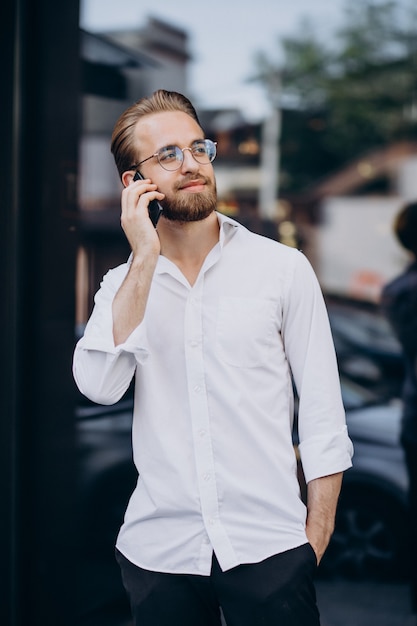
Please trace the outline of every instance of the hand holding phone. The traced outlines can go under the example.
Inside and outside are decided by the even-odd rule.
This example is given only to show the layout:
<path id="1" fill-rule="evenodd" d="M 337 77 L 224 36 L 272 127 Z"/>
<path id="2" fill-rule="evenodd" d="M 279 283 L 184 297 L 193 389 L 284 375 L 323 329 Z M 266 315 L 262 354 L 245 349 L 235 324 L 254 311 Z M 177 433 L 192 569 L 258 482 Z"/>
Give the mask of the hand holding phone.
<path id="1" fill-rule="evenodd" d="M 153 224 L 155 228 L 160 216 L 163 210 L 161 206 L 158 201 L 154 199 L 150 201 L 148 207 L 149 217 Z M 133 179 L 135 181 L 139 180 L 143 180 L 143 177 L 137 170 Z"/>

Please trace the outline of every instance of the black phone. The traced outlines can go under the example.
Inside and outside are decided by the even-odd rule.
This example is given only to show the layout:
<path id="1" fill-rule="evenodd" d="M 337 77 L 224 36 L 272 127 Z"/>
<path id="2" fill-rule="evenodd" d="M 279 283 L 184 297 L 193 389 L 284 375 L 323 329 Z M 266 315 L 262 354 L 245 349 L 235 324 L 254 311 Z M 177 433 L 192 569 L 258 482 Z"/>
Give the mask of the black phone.
<path id="1" fill-rule="evenodd" d="M 151 200 L 148 206 L 149 216 L 155 228 L 160 216 L 163 210 L 161 206 L 157 200 Z M 133 179 L 135 181 L 142 179 L 143 181 L 143 177 L 137 170 Z"/>

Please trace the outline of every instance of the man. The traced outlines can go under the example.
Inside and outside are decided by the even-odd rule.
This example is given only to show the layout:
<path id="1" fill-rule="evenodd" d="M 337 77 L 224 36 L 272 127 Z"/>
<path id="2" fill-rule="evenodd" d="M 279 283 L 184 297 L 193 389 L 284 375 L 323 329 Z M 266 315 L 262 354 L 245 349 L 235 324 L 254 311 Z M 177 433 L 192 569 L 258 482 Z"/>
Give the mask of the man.
<path id="1" fill-rule="evenodd" d="M 410 549 L 408 554 L 409 558 L 411 587 L 411 598 L 413 611 L 417 614 L 417 541 L 415 531 L 415 522 L 417 514 L 417 201 L 404 205 L 394 220 L 394 232 L 399 242 L 411 256 L 409 265 L 402 273 L 385 286 L 382 293 L 381 302 L 382 307 L 402 347 L 404 358 L 405 373 L 402 396 L 403 400 L 403 414 L 401 440 L 404 449 L 409 479 L 409 533 Z"/>
<path id="2" fill-rule="evenodd" d="M 95 308 L 74 354 L 74 373 L 79 389 L 93 401 L 107 405 L 118 401 L 135 375 L 135 403 L 132 434 L 134 458 L 139 474 L 117 541 L 117 555 L 137 626 L 219 626 L 221 607 L 228 626 L 289 625 L 318 626 L 319 618 L 314 589 L 314 573 L 331 537 L 343 471 L 351 465 L 352 448 L 346 429 L 334 349 L 322 295 L 310 264 L 300 252 L 252 233 L 216 211 L 216 187 L 212 163 L 216 155 L 215 144 L 205 137 L 192 104 L 182 95 L 161 90 L 131 106 L 116 123 L 111 146 L 123 185 L 121 223 L 132 250 L 128 263 L 108 272 L 95 299 Z M 293 443 L 293 379 L 299 394 L 299 449 L 308 486 L 307 509 L 301 500 Z M 148 217 L 148 204 L 158 200 L 164 209 L 156 230 Z M 144 180 L 134 180 L 138 171 Z"/>

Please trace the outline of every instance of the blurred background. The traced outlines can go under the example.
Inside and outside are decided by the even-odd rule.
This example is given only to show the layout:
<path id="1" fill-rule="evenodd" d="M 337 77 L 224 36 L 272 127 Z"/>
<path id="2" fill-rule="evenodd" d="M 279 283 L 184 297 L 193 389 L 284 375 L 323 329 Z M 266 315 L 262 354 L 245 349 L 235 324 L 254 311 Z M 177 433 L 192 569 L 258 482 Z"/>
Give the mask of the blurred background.
<path id="1" fill-rule="evenodd" d="M 346 473 L 334 537 L 319 572 L 318 591 L 324 626 L 360 626 L 374 617 L 380 626 L 412 623 L 408 597 L 405 534 L 408 477 L 399 440 L 403 370 L 402 352 L 379 308 L 381 288 L 410 262 L 392 234 L 393 217 L 406 202 L 417 199 L 417 7 L 412 0 L 320 0 L 213 2 L 197 5 L 189 0 L 123 0 L 39 1 L 7 0 L 2 5 L 1 44 L 4 58 L 0 184 L 1 201 L 2 341 L 1 447 L 3 510 L 1 529 L 4 600 L 0 604 L 2 625 L 126 626 L 129 622 L 128 608 L 113 556 L 113 544 L 135 476 L 130 453 L 131 394 L 113 407 L 97 407 L 78 395 L 71 376 L 72 351 L 90 313 L 94 295 L 106 270 L 124 261 L 129 251 L 120 226 L 120 184 L 109 148 L 111 132 L 118 115 L 134 101 L 158 88 L 181 91 L 194 101 L 206 136 L 217 142 L 218 154 L 215 164 L 220 210 L 262 235 L 302 249 L 313 264 L 326 297 L 337 352 L 349 430 L 355 445 L 354 468 Z"/>

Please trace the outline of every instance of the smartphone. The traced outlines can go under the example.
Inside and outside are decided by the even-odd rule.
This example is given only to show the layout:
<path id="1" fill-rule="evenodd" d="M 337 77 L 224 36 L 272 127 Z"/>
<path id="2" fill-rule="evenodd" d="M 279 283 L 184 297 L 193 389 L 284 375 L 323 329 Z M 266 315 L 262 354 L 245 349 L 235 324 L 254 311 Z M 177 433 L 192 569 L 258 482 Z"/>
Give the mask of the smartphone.
<path id="1" fill-rule="evenodd" d="M 155 228 L 160 216 L 163 210 L 161 206 L 157 200 L 151 200 L 148 206 L 149 216 Z M 135 181 L 142 179 L 143 181 L 143 176 L 137 171 L 133 179 Z"/>

